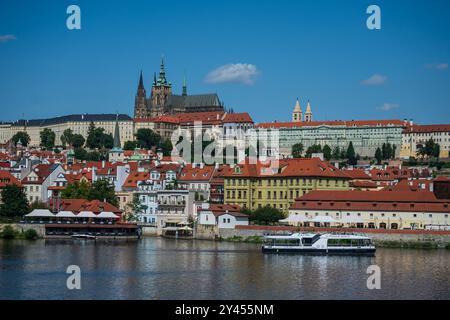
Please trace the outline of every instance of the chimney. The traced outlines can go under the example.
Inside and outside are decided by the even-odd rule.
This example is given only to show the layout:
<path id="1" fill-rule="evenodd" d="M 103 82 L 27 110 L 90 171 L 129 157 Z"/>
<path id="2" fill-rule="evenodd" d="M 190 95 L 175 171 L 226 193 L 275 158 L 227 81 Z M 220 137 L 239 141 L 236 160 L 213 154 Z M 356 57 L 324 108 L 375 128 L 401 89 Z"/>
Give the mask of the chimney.
<path id="1" fill-rule="evenodd" d="M 192 162 L 191 167 L 194 169 L 196 167 L 196 163 L 194 162 Z"/>
<path id="2" fill-rule="evenodd" d="M 102 168 L 105 168 L 105 160 L 102 160 Z"/>
<path id="3" fill-rule="evenodd" d="M 410 126 L 413 126 L 413 119 L 410 119 Z"/>
<path id="4" fill-rule="evenodd" d="M 203 169 L 204 168 L 204 164 L 202 161 L 200 164 L 200 169 Z"/>

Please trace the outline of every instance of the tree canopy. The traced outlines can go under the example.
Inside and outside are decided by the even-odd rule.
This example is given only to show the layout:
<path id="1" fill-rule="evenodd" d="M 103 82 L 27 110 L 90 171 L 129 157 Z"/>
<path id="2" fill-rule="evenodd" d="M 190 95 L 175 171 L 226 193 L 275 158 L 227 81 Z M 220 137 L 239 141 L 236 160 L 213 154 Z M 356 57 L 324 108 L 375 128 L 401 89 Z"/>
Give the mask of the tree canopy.
<path id="1" fill-rule="evenodd" d="M 56 135 L 51 129 L 47 128 L 46 128 L 40 132 L 40 146 L 43 147 L 48 150 L 52 149 L 55 145 L 55 141 Z"/>
<path id="2" fill-rule="evenodd" d="M 158 147 L 160 144 L 161 140 L 161 136 L 153 131 L 153 130 L 146 128 L 140 128 L 142 129 L 138 129 L 135 135 L 137 144 L 138 147 L 150 150 L 153 147 Z"/>
<path id="3" fill-rule="evenodd" d="M 249 218 L 254 224 L 263 225 L 268 225 L 276 223 L 281 219 L 285 218 L 285 216 L 281 210 L 268 206 L 264 206 L 266 207 L 259 208 L 253 211 L 248 211 L 245 213 L 249 214 Z"/>
<path id="4" fill-rule="evenodd" d="M 67 185 L 65 189 L 62 193 L 62 198 L 69 199 L 79 199 L 96 200 L 105 201 L 115 206 L 119 205 L 118 204 L 118 199 L 116 195 L 115 196 L 114 186 L 106 180 L 98 180 L 91 184 L 85 181 L 79 182 L 75 182 Z"/>
<path id="5" fill-rule="evenodd" d="M 94 123 L 92 122 L 91 121 L 88 131 L 88 135 L 86 141 L 86 146 L 91 149 L 99 149 L 106 148 L 104 149 L 109 149 L 113 148 L 114 140 L 111 134 L 106 134 L 104 128 L 99 127 L 95 127 Z"/>
<path id="6" fill-rule="evenodd" d="M 304 150 L 304 147 L 302 143 L 297 143 L 292 146 L 292 157 L 295 158 L 301 158 L 302 154 Z"/>
<path id="7" fill-rule="evenodd" d="M 27 197 L 23 188 L 16 185 L 6 185 L 1 192 L 1 198 L 3 203 L 0 206 L 0 215 L 7 217 L 22 216 L 28 213 L 30 209 Z"/>
<path id="8" fill-rule="evenodd" d="M 27 132 L 22 131 L 18 131 L 12 138 L 12 140 L 15 145 L 17 145 L 18 142 L 21 141 L 22 145 L 27 147 L 31 139 Z"/>
<path id="9" fill-rule="evenodd" d="M 322 150 L 324 157 L 324 159 L 328 161 L 331 160 L 332 156 L 332 151 L 330 147 L 326 144 L 323 148 Z"/>

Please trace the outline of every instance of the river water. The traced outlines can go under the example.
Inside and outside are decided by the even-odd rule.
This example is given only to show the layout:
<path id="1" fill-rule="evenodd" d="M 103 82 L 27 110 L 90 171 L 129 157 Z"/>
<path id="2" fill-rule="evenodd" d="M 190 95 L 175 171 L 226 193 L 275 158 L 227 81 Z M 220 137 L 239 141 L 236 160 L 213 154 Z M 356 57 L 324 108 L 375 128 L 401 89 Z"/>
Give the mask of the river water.
<path id="1" fill-rule="evenodd" d="M 135 242 L 97 242 L 81 240 L 0 241 L 0 299 L 450 299 L 450 250 L 378 249 L 375 257 L 314 256 L 261 254 L 260 245 L 241 243 L 177 240 L 158 238 L 146 238 Z M 65 271 L 69 265 L 79 265 L 81 272 L 81 290 L 68 290 L 66 284 L 69 275 Z M 381 273 L 381 289 L 367 289 L 367 268 L 371 265 L 379 265 Z"/>

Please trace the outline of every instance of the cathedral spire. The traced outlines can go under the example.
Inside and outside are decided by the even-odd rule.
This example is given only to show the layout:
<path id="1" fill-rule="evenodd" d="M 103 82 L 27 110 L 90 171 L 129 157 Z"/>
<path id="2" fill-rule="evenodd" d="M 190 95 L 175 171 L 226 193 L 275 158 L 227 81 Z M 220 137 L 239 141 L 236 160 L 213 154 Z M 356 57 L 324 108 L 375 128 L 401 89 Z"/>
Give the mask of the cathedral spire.
<path id="1" fill-rule="evenodd" d="M 119 120 L 119 115 L 117 112 L 116 117 L 115 127 L 114 134 L 114 139 L 113 148 L 115 149 L 119 149 L 121 148 L 120 135 L 119 123 L 118 118 Z"/>
<path id="2" fill-rule="evenodd" d="M 187 96 L 187 89 L 186 80 L 186 76 L 184 75 L 183 81 L 182 94 L 183 96 Z"/>
<path id="3" fill-rule="evenodd" d="M 143 81 L 143 74 L 141 69 L 139 83 L 138 87 L 139 89 L 143 89 L 144 88 Z"/>
<path id="4" fill-rule="evenodd" d="M 161 59 L 160 70 L 159 75 L 159 79 L 161 83 L 162 84 L 166 84 L 165 71 L 164 61 L 164 57 L 162 54 Z"/>

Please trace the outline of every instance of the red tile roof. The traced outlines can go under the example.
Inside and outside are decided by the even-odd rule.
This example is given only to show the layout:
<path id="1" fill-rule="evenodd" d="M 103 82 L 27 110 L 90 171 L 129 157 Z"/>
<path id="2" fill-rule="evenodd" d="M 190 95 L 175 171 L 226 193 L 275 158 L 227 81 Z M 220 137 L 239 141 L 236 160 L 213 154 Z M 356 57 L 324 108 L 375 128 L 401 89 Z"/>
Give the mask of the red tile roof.
<path id="1" fill-rule="evenodd" d="M 143 172 L 133 171 L 129 173 L 129 174 L 122 186 L 122 187 L 127 188 L 137 188 L 137 186 L 138 182 L 143 181 L 149 180 L 150 179 L 150 175 L 149 172 Z"/>
<path id="2" fill-rule="evenodd" d="M 210 181 L 213 175 L 215 168 L 214 166 L 206 166 L 206 165 L 202 168 L 200 168 L 198 164 L 193 168 L 191 167 L 193 166 L 188 164 L 182 169 L 178 180 L 182 182 L 197 181 Z"/>
<path id="3" fill-rule="evenodd" d="M 85 199 L 62 199 L 61 204 L 60 211 L 71 211 L 77 213 L 84 211 L 91 211 L 98 215 L 101 212 L 112 212 L 119 215 L 122 211 L 118 208 L 106 202 L 95 200 L 89 201 Z"/>
<path id="4" fill-rule="evenodd" d="M 200 211 L 211 211 L 216 217 L 225 214 L 229 214 L 238 217 L 247 217 L 249 216 L 241 212 L 242 208 L 241 207 L 237 205 L 223 204 L 210 204 L 208 209 L 200 209 Z"/>
<path id="5" fill-rule="evenodd" d="M 22 184 L 42 184 L 47 177 L 52 173 L 55 168 L 55 164 L 39 164 L 31 171 L 34 172 L 38 177 L 39 178 L 35 181 L 30 180 L 29 177 L 31 173 L 29 175 L 22 179 Z"/>
<path id="6" fill-rule="evenodd" d="M 271 165 L 267 165 L 260 162 L 253 164 L 249 163 L 248 158 L 244 164 L 239 164 L 233 168 L 227 166 L 223 175 L 225 178 L 235 177 L 313 177 L 319 177 L 340 178 L 349 179 L 349 177 L 340 170 L 335 167 L 328 162 L 320 160 L 319 158 L 300 158 L 296 159 L 280 159 L 278 167 L 277 167 L 271 163 Z M 239 170 L 235 169 L 239 166 Z"/>
<path id="7" fill-rule="evenodd" d="M 253 121 L 250 115 L 246 112 L 242 113 L 226 113 L 223 119 L 223 122 L 226 123 L 253 123 Z"/>
<path id="8" fill-rule="evenodd" d="M 385 191 L 362 191 L 353 190 L 349 191 L 312 191 L 297 199 L 290 209 L 317 210 L 357 211 L 403 211 L 426 212 L 450 212 L 450 208 L 448 205 L 448 200 L 443 200 L 437 199 L 433 193 L 429 191 Z"/>
<path id="9" fill-rule="evenodd" d="M 425 125 L 420 125 L 414 124 L 416 125 L 408 126 L 404 131 L 404 133 L 424 133 L 443 132 L 450 132 L 450 124 L 445 124 Z"/>
<path id="10" fill-rule="evenodd" d="M 15 185 L 20 186 L 22 185 L 20 181 L 13 176 L 10 172 L 2 170 L 0 170 L 0 188 L 2 188 L 8 185 Z"/>

